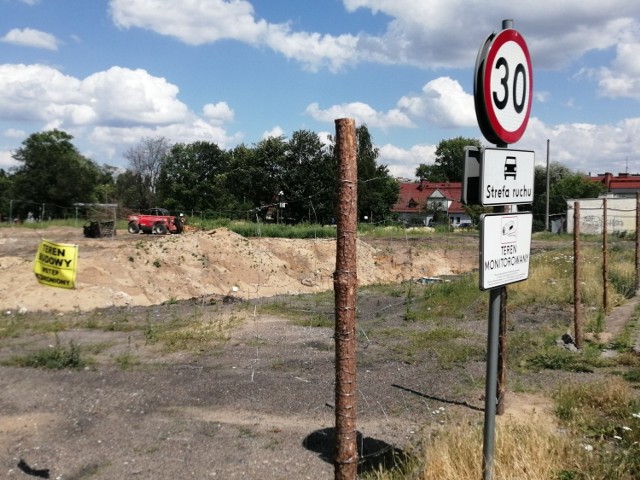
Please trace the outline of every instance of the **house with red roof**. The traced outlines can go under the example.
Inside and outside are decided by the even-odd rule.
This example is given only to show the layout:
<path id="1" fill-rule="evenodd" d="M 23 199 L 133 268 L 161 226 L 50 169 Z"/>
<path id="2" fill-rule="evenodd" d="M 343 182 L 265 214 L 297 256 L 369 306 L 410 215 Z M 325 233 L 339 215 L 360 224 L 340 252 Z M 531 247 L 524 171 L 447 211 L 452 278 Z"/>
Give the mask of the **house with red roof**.
<path id="1" fill-rule="evenodd" d="M 430 225 L 436 213 L 441 212 L 448 220 L 451 225 L 455 227 L 471 225 L 471 218 L 465 211 L 461 202 L 462 186 L 461 182 L 429 182 L 423 180 L 414 182 L 400 182 L 400 189 L 398 199 L 391 212 L 397 213 L 401 221 L 414 225 Z"/>
<path id="2" fill-rule="evenodd" d="M 619 173 L 617 176 L 607 172 L 593 176 L 591 174 L 587 177 L 589 180 L 601 183 L 606 187 L 608 193 L 618 197 L 635 197 L 636 193 L 640 192 L 640 174 Z"/>

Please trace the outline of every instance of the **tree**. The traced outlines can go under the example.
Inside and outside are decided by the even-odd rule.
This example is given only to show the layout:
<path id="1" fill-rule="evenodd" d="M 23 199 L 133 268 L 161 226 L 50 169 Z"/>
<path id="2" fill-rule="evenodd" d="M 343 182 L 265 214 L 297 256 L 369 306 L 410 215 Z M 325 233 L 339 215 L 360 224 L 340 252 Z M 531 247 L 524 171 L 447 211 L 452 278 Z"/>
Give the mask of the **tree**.
<path id="1" fill-rule="evenodd" d="M 96 201 L 100 203 L 116 203 L 116 187 L 114 178 L 117 176 L 117 168 L 109 165 L 104 165 L 99 168 L 99 174 L 94 196 Z"/>
<path id="2" fill-rule="evenodd" d="M 149 203 L 148 194 L 143 185 L 140 175 L 135 173 L 130 170 L 126 170 L 117 177 L 115 184 L 115 195 L 120 205 L 138 211 L 145 210 L 152 207 Z"/>
<path id="3" fill-rule="evenodd" d="M 590 180 L 581 173 L 574 173 L 564 177 L 553 184 L 550 188 L 550 213 L 567 213 L 567 199 L 596 198 L 606 191 L 606 187 L 601 183 Z"/>
<path id="4" fill-rule="evenodd" d="M 13 182 L 11 178 L 4 169 L 0 169 L 0 223 L 6 221 L 10 221 L 13 213 L 11 210 L 11 200 L 13 197 Z"/>
<path id="5" fill-rule="evenodd" d="M 365 124 L 356 129 L 358 147 L 357 152 L 358 176 L 358 212 L 361 219 L 365 216 L 375 219 L 383 219 L 388 215 L 391 208 L 398 200 L 399 184 L 389 173 L 387 166 L 376 164 L 379 156 L 379 149 L 374 146 L 369 132 Z"/>
<path id="6" fill-rule="evenodd" d="M 153 138 L 147 137 L 141 140 L 140 144 L 130 148 L 125 152 L 124 157 L 129 161 L 129 168 L 141 183 L 139 190 L 145 192 L 146 198 L 144 202 L 146 208 L 156 205 L 157 200 L 156 195 L 157 184 L 163 161 L 170 149 L 170 142 L 164 137 Z"/>
<path id="7" fill-rule="evenodd" d="M 11 156 L 20 163 L 13 176 L 14 193 L 21 204 L 16 211 L 23 215 L 29 210 L 33 210 L 35 205 L 50 204 L 49 210 L 44 215 L 60 215 L 65 207 L 69 208 L 76 202 L 90 203 L 96 200 L 95 191 L 101 177 L 100 170 L 95 163 L 81 155 L 70 141 L 74 138 L 66 132 L 55 130 L 32 134 L 23 142 L 21 147 Z M 56 211 L 50 210 L 55 205 Z"/>
<path id="8" fill-rule="evenodd" d="M 480 141 L 476 139 L 460 137 L 447 140 L 442 140 L 437 146 L 435 154 L 435 160 L 433 165 L 421 164 L 416 168 L 416 177 L 433 182 L 462 182 L 464 163 L 464 147 L 469 146 L 481 147 Z"/>
<path id="9" fill-rule="evenodd" d="M 189 144 L 177 144 L 173 146 L 164 160 L 158 182 L 158 196 L 167 208 L 176 210 L 181 209 L 200 211 L 213 210 L 218 212 L 231 210 L 234 202 L 226 188 L 226 177 L 229 167 L 229 154 L 213 143 L 207 142 L 197 142 Z"/>
<path id="10" fill-rule="evenodd" d="M 265 218 L 269 210 L 268 206 L 275 204 L 279 192 L 286 190 L 285 181 L 285 168 L 288 145 L 284 136 L 265 138 L 255 146 L 251 154 L 241 158 L 245 161 L 242 173 L 245 177 L 243 184 L 245 188 L 244 193 L 254 206 L 261 217 Z M 248 165 L 246 161 L 252 162 Z"/>
<path id="11" fill-rule="evenodd" d="M 444 182 L 447 180 L 444 174 L 438 166 L 434 165 L 420 164 L 417 168 L 415 174 L 418 178 L 432 182 Z"/>
<path id="12" fill-rule="evenodd" d="M 295 223 L 303 221 L 326 223 L 335 215 L 336 172 L 336 163 L 335 158 L 325 147 L 317 134 L 311 131 L 301 130 L 293 133 L 292 137 L 288 142 L 283 167 L 283 192 L 286 196 L 287 204 L 284 214 L 287 219 Z"/>
<path id="13" fill-rule="evenodd" d="M 255 163 L 255 149 L 248 147 L 244 144 L 240 144 L 229 152 L 229 170 L 226 176 L 226 189 L 232 195 L 239 210 L 238 214 L 243 211 L 242 216 L 248 219 L 255 219 L 254 215 L 250 211 L 260 204 L 259 195 L 254 188 L 260 177 L 259 170 Z"/>
<path id="14" fill-rule="evenodd" d="M 595 198 L 606 190 L 602 185 L 588 179 L 581 173 L 574 172 L 567 167 L 557 162 L 550 162 L 549 167 L 549 215 L 565 214 L 567 210 L 566 200 L 570 198 Z M 546 166 L 537 165 L 534 171 L 534 202 L 531 208 L 534 218 L 534 230 L 539 231 L 545 228 L 547 192 L 546 188 L 547 182 L 547 171 Z"/>

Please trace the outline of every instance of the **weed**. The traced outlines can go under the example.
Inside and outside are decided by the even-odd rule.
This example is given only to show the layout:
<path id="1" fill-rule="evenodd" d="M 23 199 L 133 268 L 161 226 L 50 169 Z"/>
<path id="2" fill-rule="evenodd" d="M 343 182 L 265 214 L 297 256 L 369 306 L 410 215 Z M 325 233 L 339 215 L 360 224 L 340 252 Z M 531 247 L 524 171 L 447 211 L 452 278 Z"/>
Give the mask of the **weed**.
<path id="1" fill-rule="evenodd" d="M 238 322 L 237 318 L 211 320 L 203 319 L 198 312 L 193 318 L 175 318 L 167 322 L 159 323 L 152 323 L 147 320 L 144 330 L 145 338 L 148 344 L 160 343 L 168 351 L 179 351 L 183 350 L 195 352 L 202 352 L 207 348 L 228 340 L 228 330 Z"/>
<path id="2" fill-rule="evenodd" d="M 12 358 L 3 363 L 7 365 L 23 367 L 54 369 L 79 369 L 84 367 L 88 364 L 81 356 L 80 348 L 72 342 L 66 347 L 60 345 L 56 337 L 56 345 L 47 348 L 41 349 L 28 355 Z"/>
<path id="3" fill-rule="evenodd" d="M 116 356 L 114 359 L 118 367 L 122 370 L 129 370 L 140 364 L 140 361 L 138 357 L 130 352 L 129 352 Z"/>
<path id="4" fill-rule="evenodd" d="M 255 433 L 252 429 L 245 427 L 240 427 L 239 430 L 239 436 L 242 438 L 252 438 L 257 436 L 256 431 Z"/>
<path id="5" fill-rule="evenodd" d="M 555 370 L 560 370 L 578 372 L 586 372 L 590 373 L 594 371 L 592 366 L 577 354 L 568 351 L 562 348 L 556 348 L 544 351 L 533 356 L 526 361 L 526 366 L 535 371 L 539 371 L 544 369 Z"/>
<path id="6" fill-rule="evenodd" d="M 292 320 L 292 324 L 299 326 L 317 327 L 324 328 L 332 328 L 335 326 L 335 322 L 334 318 L 326 315 L 320 314 L 316 314 L 303 318 L 299 318 Z"/>

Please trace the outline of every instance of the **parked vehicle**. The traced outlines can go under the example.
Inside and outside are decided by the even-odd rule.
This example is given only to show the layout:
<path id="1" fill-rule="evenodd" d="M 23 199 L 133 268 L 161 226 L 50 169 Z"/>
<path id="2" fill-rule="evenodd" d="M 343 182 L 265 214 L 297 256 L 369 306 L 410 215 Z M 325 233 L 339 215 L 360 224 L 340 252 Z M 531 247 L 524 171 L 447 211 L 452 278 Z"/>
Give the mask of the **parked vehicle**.
<path id="1" fill-rule="evenodd" d="M 83 233 L 85 237 L 89 238 L 110 237 L 116 235 L 115 221 L 88 221 L 83 227 Z"/>
<path id="2" fill-rule="evenodd" d="M 168 233 L 177 234 L 182 233 L 184 224 L 181 217 L 172 216 L 165 208 L 152 208 L 146 212 L 137 214 L 133 214 L 128 217 L 128 232 L 132 234 L 143 233 L 150 233 L 163 235 Z"/>

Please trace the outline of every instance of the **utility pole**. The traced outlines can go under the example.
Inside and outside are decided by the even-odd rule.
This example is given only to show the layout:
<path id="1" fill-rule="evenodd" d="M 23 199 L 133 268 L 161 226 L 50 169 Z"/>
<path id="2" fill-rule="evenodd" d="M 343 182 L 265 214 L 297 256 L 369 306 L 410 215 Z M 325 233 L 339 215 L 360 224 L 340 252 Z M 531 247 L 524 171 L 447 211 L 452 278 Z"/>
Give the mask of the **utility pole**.
<path id="1" fill-rule="evenodd" d="M 549 210 L 550 192 L 549 193 L 550 186 L 550 182 L 549 159 L 550 141 L 551 140 L 547 139 L 547 145 L 546 168 L 546 200 L 545 223 L 545 231 L 549 231 L 549 214 L 550 208 Z"/>

